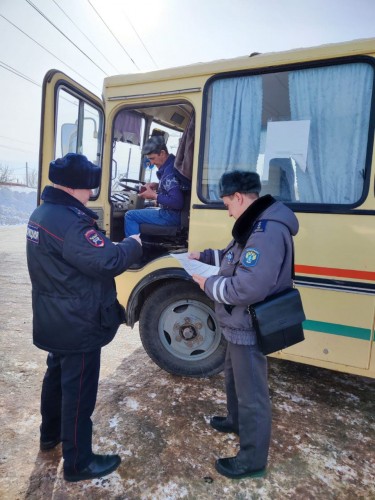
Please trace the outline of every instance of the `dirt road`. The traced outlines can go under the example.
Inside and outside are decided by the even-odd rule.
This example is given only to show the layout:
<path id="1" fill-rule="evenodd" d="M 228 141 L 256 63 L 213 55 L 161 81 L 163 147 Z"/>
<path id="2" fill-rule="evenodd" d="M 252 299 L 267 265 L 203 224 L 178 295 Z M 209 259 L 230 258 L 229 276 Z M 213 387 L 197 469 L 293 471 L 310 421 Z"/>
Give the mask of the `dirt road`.
<path id="1" fill-rule="evenodd" d="M 131 330 L 123 325 L 114 341 L 103 350 L 101 378 L 97 404 L 94 416 L 94 444 L 96 453 L 120 453 L 123 462 L 118 470 L 106 478 L 67 484 L 62 477 L 61 449 L 43 453 L 39 452 L 39 393 L 45 366 L 45 353 L 35 348 L 31 341 L 31 317 L 30 288 L 25 259 L 25 226 L 1 226 L 0 231 L 0 320 L 1 342 L 0 375 L 0 499 L 170 499 L 286 499 L 375 499 L 375 413 L 374 409 L 375 381 L 282 361 L 270 360 L 270 381 L 273 409 L 273 433 L 268 472 L 266 479 L 232 481 L 217 474 L 213 466 L 216 457 L 235 455 L 238 444 L 235 435 L 220 435 L 208 426 L 210 415 L 226 413 L 223 375 L 199 380 L 174 377 L 159 369 L 146 355 L 140 343 L 137 329 Z"/>

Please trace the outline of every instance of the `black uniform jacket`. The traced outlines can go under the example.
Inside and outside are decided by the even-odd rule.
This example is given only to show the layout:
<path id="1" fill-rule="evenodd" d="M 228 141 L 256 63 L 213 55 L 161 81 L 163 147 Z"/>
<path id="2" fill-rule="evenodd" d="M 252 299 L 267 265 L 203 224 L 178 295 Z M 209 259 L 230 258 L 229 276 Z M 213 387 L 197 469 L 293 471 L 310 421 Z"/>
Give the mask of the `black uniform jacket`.
<path id="1" fill-rule="evenodd" d="M 120 274 L 141 257 L 142 247 L 134 238 L 128 238 L 117 244 L 113 243 L 99 231 L 95 221 L 98 217 L 95 213 L 64 191 L 48 186 L 42 194 L 43 204 L 34 211 L 30 218 L 27 230 L 27 258 L 32 287 L 33 329 L 33 341 L 37 347 L 55 353 L 71 353 L 86 352 L 102 347 L 112 340 L 120 324 L 125 321 L 125 311 L 117 301 L 114 277 Z"/>

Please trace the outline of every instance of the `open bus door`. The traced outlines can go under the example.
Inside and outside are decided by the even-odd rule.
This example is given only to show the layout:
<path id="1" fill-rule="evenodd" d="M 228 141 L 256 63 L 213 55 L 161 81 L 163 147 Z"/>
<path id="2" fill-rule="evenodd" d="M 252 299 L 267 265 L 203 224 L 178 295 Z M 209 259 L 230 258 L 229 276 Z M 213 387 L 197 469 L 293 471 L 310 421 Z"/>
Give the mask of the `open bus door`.
<path id="1" fill-rule="evenodd" d="M 69 153 L 77 153 L 85 155 L 90 161 L 102 168 L 102 177 L 101 186 L 108 186 L 109 169 L 103 167 L 104 108 L 102 100 L 90 92 L 63 73 L 56 70 L 50 70 L 45 76 L 43 84 L 41 128 L 39 168 L 38 201 L 44 188 L 49 182 L 48 177 L 49 165 L 52 160 L 59 158 Z M 106 231 L 106 223 L 109 219 L 110 207 L 106 190 L 99 187 L 87 205 L 99 215 L 98 225 Z"/>

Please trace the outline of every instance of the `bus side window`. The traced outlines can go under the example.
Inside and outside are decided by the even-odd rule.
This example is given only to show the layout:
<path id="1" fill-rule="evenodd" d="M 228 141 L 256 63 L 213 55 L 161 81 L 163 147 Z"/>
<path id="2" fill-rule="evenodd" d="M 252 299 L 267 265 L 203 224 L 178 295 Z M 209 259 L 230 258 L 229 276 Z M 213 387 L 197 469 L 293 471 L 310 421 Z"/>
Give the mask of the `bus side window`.
<path id="1" fill-rule="evenodd" d="M 226 171 L 247 169 L 258 172 L 262 180 L 262 194 L 270 193 L 281 201 L 302 203 L 352 205 L 359 202 L 363 194 L 367 151 L 374 72 L 374 68 L 366 62 L 350 62 L 343 64 L 291 70 L 261 75 L 247 75 L 213 78 L 209 84 L 207 95 L 207 112 L 203 126 L 205 130 L 203 164 L 201 179 L 202 196 L 209 202 L 218 201 L 217 186 L 222 173 Z"/>

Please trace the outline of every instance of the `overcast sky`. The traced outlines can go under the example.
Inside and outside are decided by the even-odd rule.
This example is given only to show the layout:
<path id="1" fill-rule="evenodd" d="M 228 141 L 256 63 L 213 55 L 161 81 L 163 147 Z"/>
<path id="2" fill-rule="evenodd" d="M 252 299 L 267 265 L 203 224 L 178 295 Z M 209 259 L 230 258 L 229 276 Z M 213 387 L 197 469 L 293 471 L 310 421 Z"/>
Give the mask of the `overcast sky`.
<path id="1" fill-rule="evenodd" d="M 30 169 L 37 169 L 38 163 L 41 97 L 41 88 L 44 75 L 50 69 L 60 69 L 93 92 L 100 96 L 104 77 L 112 74 L 140 72 L 193 63 L 240 56 L 256 52 L 278 51 L 370 37 L 375 37 L 375 0 L 62 0 L 0 0 L 0 83 L 1 107 L 0 136 L 0 166 L 9 166 L 20 181 L 24 179 L 26 161 Z"/>

